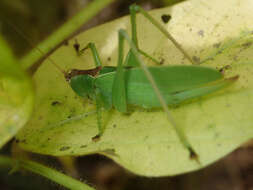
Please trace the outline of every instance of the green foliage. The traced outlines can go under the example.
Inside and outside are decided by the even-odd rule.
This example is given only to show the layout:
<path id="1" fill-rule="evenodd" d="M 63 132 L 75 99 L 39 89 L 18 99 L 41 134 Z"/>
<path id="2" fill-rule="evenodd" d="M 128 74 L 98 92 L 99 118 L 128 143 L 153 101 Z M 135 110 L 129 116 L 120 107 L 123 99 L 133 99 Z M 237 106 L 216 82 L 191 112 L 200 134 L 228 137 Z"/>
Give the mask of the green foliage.
<path id="1" fill-rule="evenodd" d="M 0 50 L 1 54 L 0 59 L 0 148 L 17 133 L 18 130 L 26 123 L 30 116 L 32 112 L 33 104 L 33 100 L 34 96 L 30 78 L 26 74 L 18 64 L 18 60 L 16 60 L 11 51 L 5 42 L 1 37 L 0 40 Z"/>
<path id="2" fill-rule="evenodd" d="M 93 190 L 95 189 L 85 184 L 66 175 L 62 173 L 50 168 L 36 162 L 27 160 L 19 159 L 14 159 L 4 156 L 0 156 L 0 166 L 3 167 L 8 168 L 12 168 L 12 172 L 16 171 L 18 169 L 25 169 L 32 172 L 48 178 L 55 182 L 60 184 L 63 186 L 68 188 L 72 190 Z"/>

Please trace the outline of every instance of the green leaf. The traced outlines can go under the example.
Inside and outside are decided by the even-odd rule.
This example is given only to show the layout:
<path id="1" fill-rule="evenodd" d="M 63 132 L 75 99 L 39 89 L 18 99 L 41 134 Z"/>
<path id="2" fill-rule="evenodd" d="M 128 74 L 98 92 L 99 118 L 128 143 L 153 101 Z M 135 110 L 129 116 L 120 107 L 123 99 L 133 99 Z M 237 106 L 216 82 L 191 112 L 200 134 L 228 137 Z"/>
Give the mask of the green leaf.
<path id="1" fill-rule="evenodd" d="M 20 128 L 24 126 L 31 114 L 33 106 L 33 91 L 30 79 L 21 68 L 18 64 L 18 62 L 13 56 L 11 51 L 5 42 L 0 37 L 0 50 L 1 54 L 0 59 L 0 148 L 17 133 Z"/>
<path id="2" fill-rule="evenodd" d="M 162 110 L 146 110 L 142 108 L 137 108 L 129 115 L 122 114 L 115 110 L 103 111 L 103 123 L 106 127 L 105 132 L 100 141 L 94 142 L 90 139 L 98 133 L 94 102 L 81 98 L 74 94 L 64 77 L 50 62 L 46 61 L 39 69 L 34 77 L 37 93 L 35 111 L 34 115 L 27 125 L 18 135 L 21 146 L 26 150 L 39 153 L 59 156 L 68 155 L 84 155 L 98 153 L 106 155 L 127 169 L 139 175 L 152 176 L 162 176 L 179 174 L 199 169 L 208 165 L 221 158 L 235 149 L 245 142 L 253 137 L 253 113 L 252 109 L 253 97 L 253 55 L 252 36 L 253 4 L 248 0 L 231 0 L 224 2 L 217 0 L 209 1 L 201 0 L 191 0 L 172 7 L 156 10 L 151 12 L 154 17 L 162 23 L 161 18 L 162 14 L 170 14 L 172 18 L 169 23 L 164 25 L 198 64 L 219 69 L 226 67 L 225 78 L 240 75 L 239 80 L 232 86 L 224 90 L 178 107 L 170 109 L 175 120 L 185 133 L 191 144 L 199 155 L 201 165 L 190 159 L 187 151 L 183 147 Z M 104 65 L 116 65 L 117 51 L 117 31 L 121 28 L 126 28 L 130 33 L 129 17 L 125 17 L 95 28 L 94 28 L 75 37 L 83 48 L 89 42 L 95 42 Z M 146 20 L 141 15 L 137 19 L 137 27 L 140 44 L 140 48 L 157 58 L 165 64 L 190 64 L 177 49 Z M 87 69 L 94 66 L 90 52 L 85 52 L 81 57 L 77 57 L 73 46 L 76 40 L 71 40 L 67 45 L 60 48 L 50 57 L 64 69 L 77 68 Z"/>

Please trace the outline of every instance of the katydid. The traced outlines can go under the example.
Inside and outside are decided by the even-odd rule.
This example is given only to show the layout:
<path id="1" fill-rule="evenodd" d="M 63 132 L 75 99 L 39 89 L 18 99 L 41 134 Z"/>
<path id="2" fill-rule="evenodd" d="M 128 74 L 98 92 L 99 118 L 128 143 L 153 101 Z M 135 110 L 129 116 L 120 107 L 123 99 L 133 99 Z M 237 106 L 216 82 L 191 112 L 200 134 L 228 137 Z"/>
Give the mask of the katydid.
<path id="1" fill-rule="evenodd" d="M 214 92 L 227 86 L 235 81 L 238 77 L 236 76 L 228 79 L 224 79 L 222 73 L 211 68 L 196 66 L 172 66 L 146 67 L 141 58 L 140 54 L 149 58 L 155 62 L 159 62 L 138 48 L 137 34 L 136 29 L 136 12 L 140 12 L 168 38 L 169 38 L 191 63 L 193 63 L 190 57 L 166 30 L 146 12 L 140 7 L 136 5 L 131 5 L 130 11 L 132 30 L 132 39 L 129 38 L 125 30 L 120 29 L 118 33 L 119 44 L 118 51 L 118 60 L 117 67 L 102 67 L 99 55 L 94 44 L 90 43 L 84 48 L 78 51 L 78 55 L 88 48 L 91 49 L 96 67 L 90 70 L 72 70 L 64 76 L 69 82 L 75 93 L 82 97 L 88 97 L 96 102 L 97 115 L 98 135 L 93 138 L 93 140 L 99 139 L 102 135 L 104 130 L 101 121 L 101 108 L 110 109 L 113 107 L 117 110 L 123 113 L 127 113 L 127 105 L 133 105 L 145 108 L 157 108 L 162 107 L 167 114 L 170 122 L 174 127 L 182 143 L 189 151 L 191 157 L 197 157 L 197 155 L 184 135 L 179 129 L 169 112 L 168 105 L 175 105 L 187 100 L 205 95 Z M 125 61 L 123 56 L 124 39 L 128 42 L 130 49 Z"/>

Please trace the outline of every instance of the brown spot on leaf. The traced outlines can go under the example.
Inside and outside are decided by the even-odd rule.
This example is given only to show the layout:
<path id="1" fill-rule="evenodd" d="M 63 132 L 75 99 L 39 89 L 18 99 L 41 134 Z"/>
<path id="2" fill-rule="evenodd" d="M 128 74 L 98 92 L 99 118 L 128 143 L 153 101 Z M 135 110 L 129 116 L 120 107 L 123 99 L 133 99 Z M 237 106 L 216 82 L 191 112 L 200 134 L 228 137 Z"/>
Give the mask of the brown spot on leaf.
<path id="1" fill-rule="evenodd" d="M 86 148 L 88 146 L 86 145 L 81 145 L 80 148 Z"/>
<path id="2" fill-rule="evenodd" d="M 80 49 L 80 45 L 77 40 L 76 38 L 74 45 L 73 46 L 73 47 L 78 54 L 79 54 Z"/>
<path id="3" fill-rule="evenodd" d="M 198 33 L 199 36 L 204 37 L 204 31 L 203 30 L 199 30 Z"/>
<path id="4" fill-rule="evenodd" d="M 193 60 L 195 64 L 199 64 L 200 62 L 200 58 L 196 56 L 193 56 L 192 59 Z"/>
<path id="5" fill-rule="evenodd" d="M 214 44 L 213 45 L 214 48 L 219 48 L 221 44 L 222 43 L 216 43 Z"/>
<path id="6" fill-rule="evenodd" d="M 61 151 L 65 151 L 71 148 L 68 146 L 64 146 L 59 149 Z"/>
<path id="7" fill-rule="evenodd" d="M 252 42 L 247 42 L 241 45 L 245 48 L 249 48 L 252 44 Z"/>
<path id="8" fill-rule="evenodd" d="M 59 105 L 62 104 L 58 101 L 54 101 L 50 104 L 53 106 Z"/>
<path id="9" fill-rule="evenodd" d="M 168 23 L 171 19 L 171 15 L 167 14 L 163 14 L 161 17 L 161 18 L 164 24 L 165 22 L 165 24 Z"/>

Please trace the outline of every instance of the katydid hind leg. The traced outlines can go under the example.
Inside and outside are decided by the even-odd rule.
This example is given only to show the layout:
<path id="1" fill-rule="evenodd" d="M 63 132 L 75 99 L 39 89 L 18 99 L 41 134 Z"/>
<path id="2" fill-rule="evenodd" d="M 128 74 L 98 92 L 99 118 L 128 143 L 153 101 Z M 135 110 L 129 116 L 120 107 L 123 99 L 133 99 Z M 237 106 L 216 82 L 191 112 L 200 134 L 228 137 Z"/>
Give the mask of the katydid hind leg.
<path id="1" fill-rule="evenodd" d="M 129 44 L 140 65 L 143 70 L 153 89 L 158 99 L 161 104 L 161 106 L 165 112 L 169 121 L 173 127 L 183 146 L 187 149 L 189 153 L 189 157 L 193 159 L 199 163 L 198 156 L 196 152 L 189 142 L 181 128 L 178 126 L 171 114 L 169 110 L 165 100 L 157 86 L 155 81 L 144 62 L 142 60 L 139 54 L 138 50 L 135 45 L 129 37 L 125 30 L 121 29 L 119 32 L 119 36 L 123 36 L 121 37 L 119 37 L 123 40 L 125 39 Z"/>

